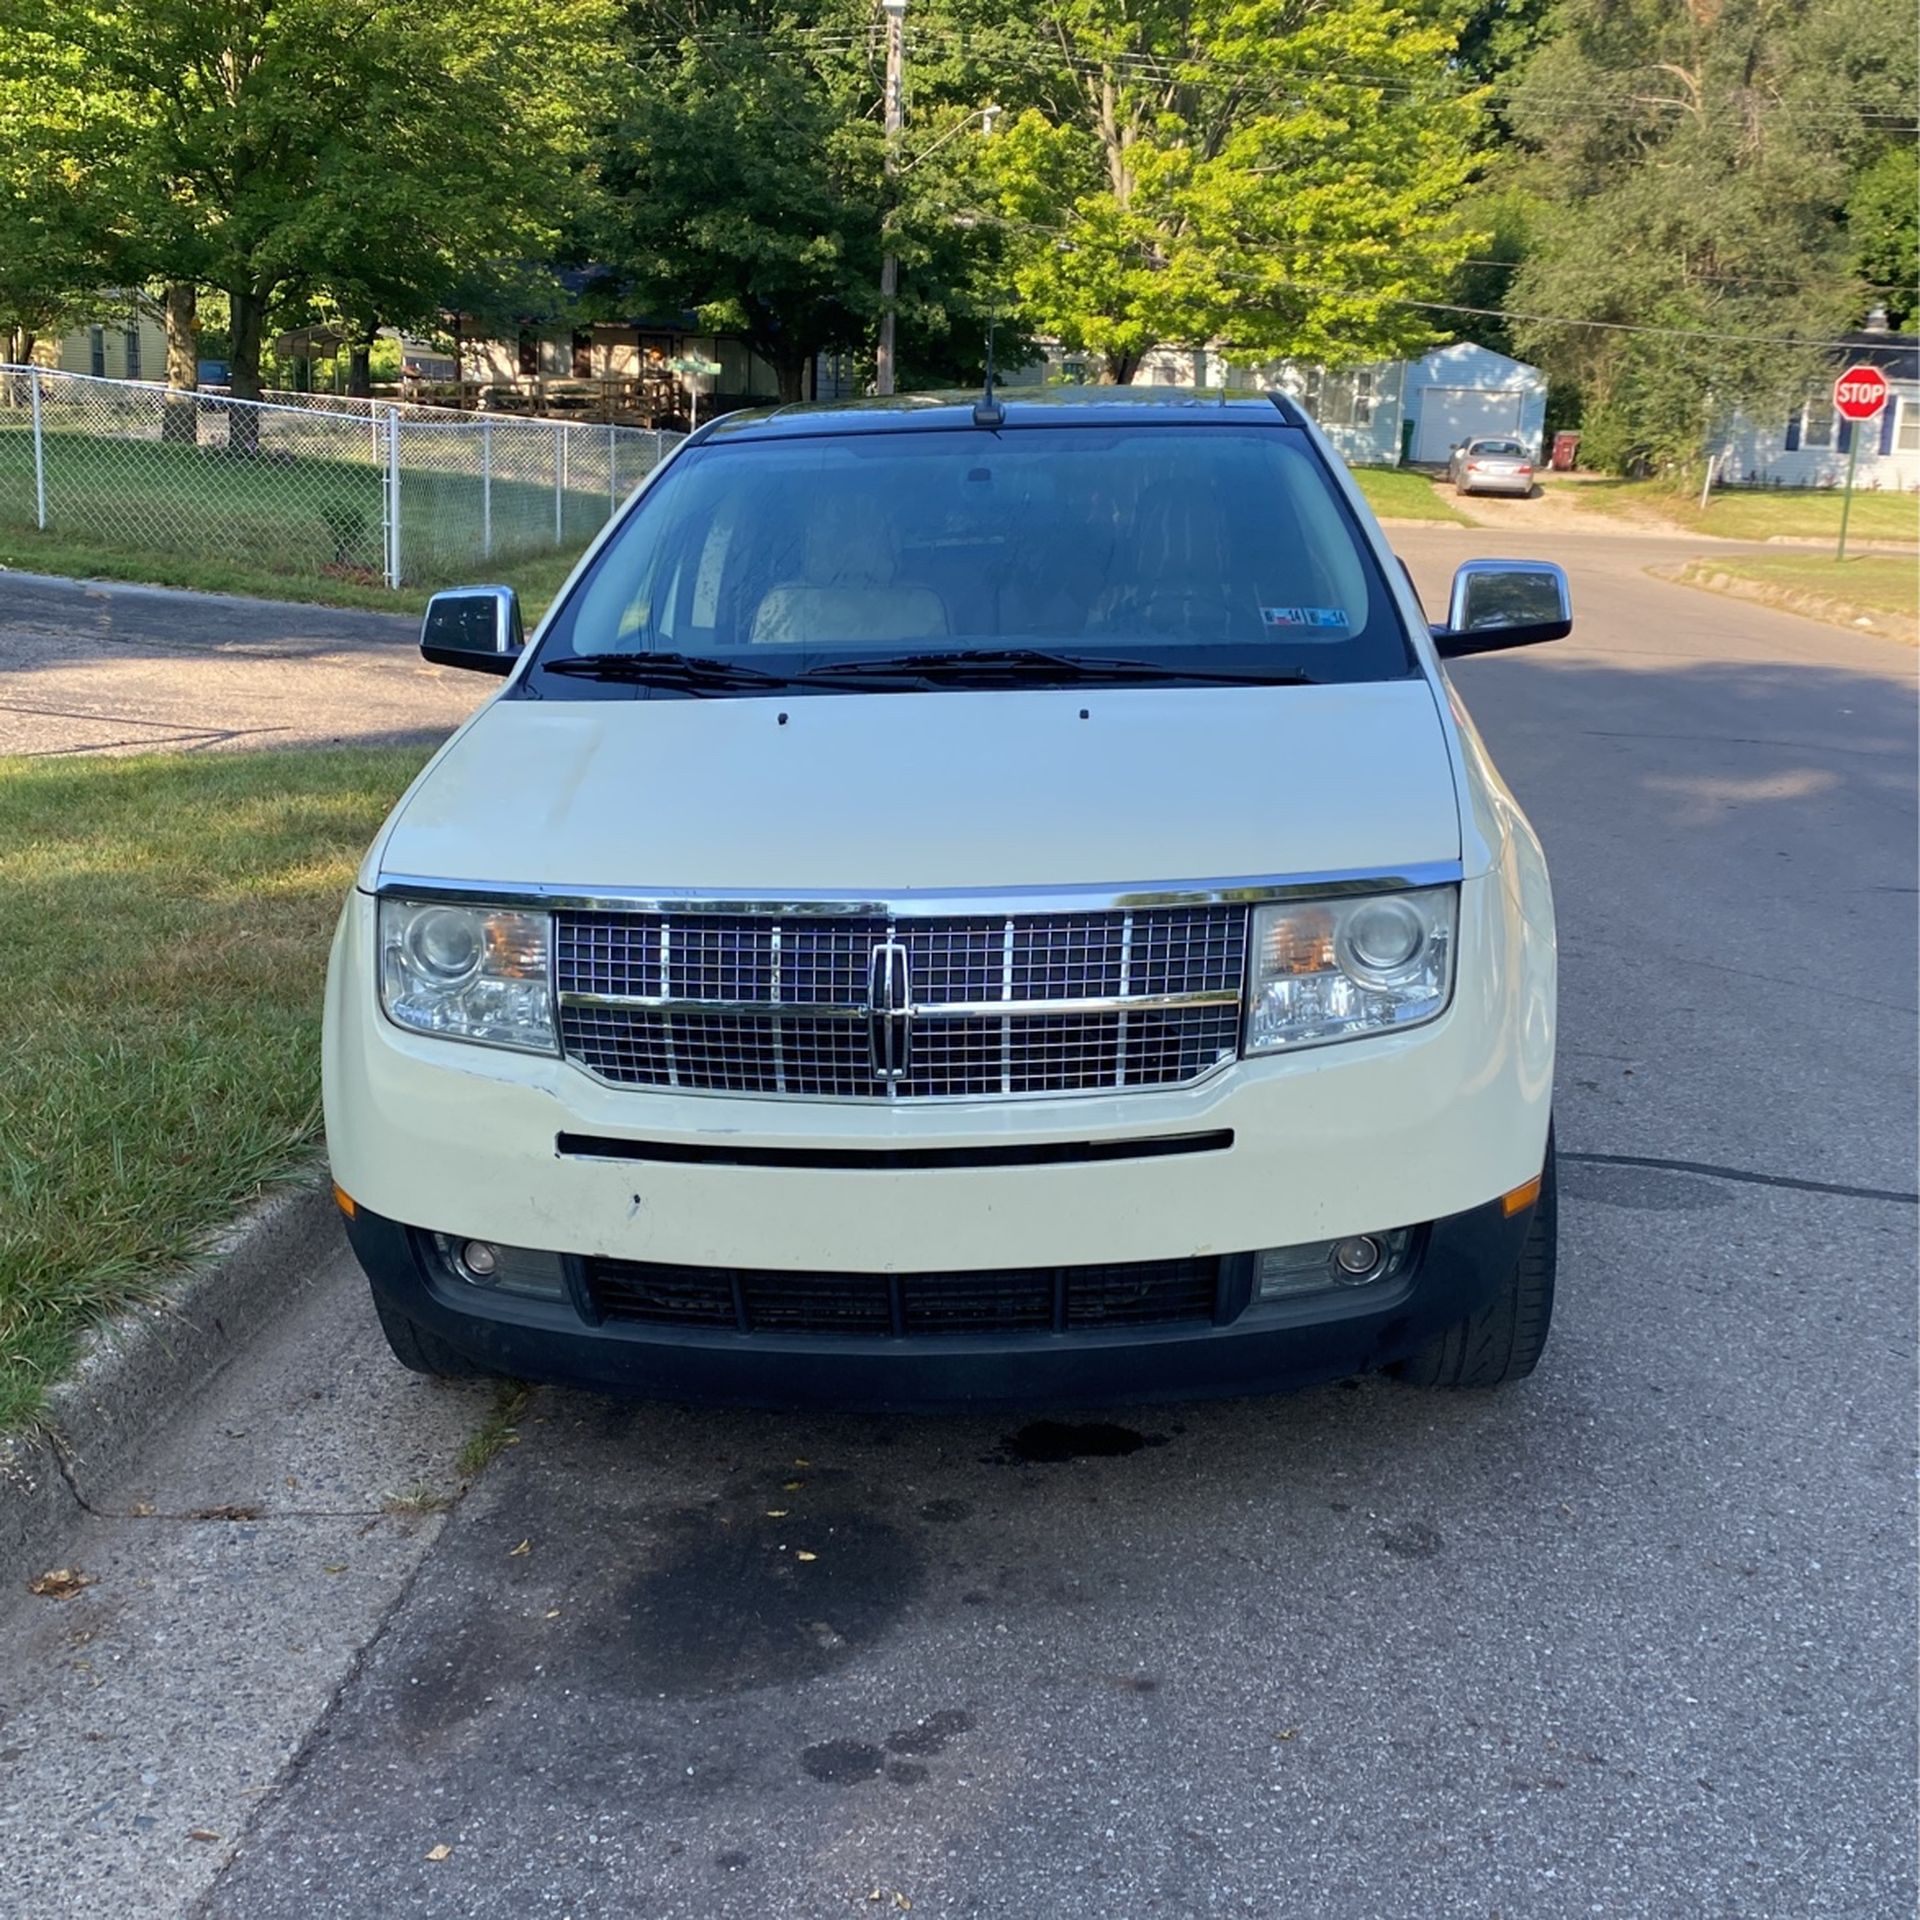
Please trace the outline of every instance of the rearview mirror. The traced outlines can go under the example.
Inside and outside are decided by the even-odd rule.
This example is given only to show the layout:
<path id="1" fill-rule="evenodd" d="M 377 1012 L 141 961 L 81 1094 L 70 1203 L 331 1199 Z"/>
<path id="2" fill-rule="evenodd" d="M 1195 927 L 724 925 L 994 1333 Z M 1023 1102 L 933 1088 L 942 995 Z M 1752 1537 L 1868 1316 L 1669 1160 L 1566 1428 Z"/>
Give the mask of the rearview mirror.
<path id="1" fill-rule="evenodd" d="M 437 593 L 429 600 L 422 626 L 421 653 L 430 662 L 502 675 L 510 672 L 525 648 L 522 620 L 515 590 L 504 586 L 478 586 Z"/>
<path id="2" fill-rule="evenodd" d="M 1452 587 L 1447 625 L 1432 629 L 1436 650 L 1442 658 L 1453 658 L 1534 644 L 1566 637 L 1572 626 L 1569 586 L 1564 569 L 1552 562 L 1481 559 L 1466 562 L 1457 570 Z"/>

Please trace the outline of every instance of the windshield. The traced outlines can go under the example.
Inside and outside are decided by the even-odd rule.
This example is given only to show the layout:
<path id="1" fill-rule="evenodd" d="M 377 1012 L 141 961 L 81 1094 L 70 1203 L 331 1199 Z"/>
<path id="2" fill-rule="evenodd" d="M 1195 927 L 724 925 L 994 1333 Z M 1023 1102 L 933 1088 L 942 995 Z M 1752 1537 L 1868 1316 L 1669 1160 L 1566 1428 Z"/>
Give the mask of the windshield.
<path id="1" fill-rule="evenodd" d="M 1280 427 L 1140 425 L 898 431 L 723 442 L 689 449 L 662 475 L 553 618 L 534 664 L 542 697 L 588 697 L 645 676 L 654 691 L 714 691 L 721 680 L 705 663 L 723 662 L 743 692 L 772 675 L 802 691 L 828 690 L 900 660 L 916 670 L 985 671 L 987 654 L 1041 676 L 1065 666 L 1082 679 L 1123 658 L 1134 676 L 1336 681 L 1405 677 L 1413 668 L 1398 616 L 1366 546 L 1302 434 Z M 676 680 L 629 657 L 672 655 Z"/>

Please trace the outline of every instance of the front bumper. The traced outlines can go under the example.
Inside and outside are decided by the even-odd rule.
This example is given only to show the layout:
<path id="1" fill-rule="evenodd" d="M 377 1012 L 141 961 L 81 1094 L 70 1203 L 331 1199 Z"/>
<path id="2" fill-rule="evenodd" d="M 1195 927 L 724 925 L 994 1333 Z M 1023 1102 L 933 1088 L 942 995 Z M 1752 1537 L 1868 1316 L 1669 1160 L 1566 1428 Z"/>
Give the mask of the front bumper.
<path id="1" fill-rule="evenodd" d="M 1510 1213 L 1499 1200 L 1431 1223 L 1417 1234 L 1410 1259 L 1399 1273 L 1370 1287 L 1322 1292 L 1273 1303 L 1248 1303 L 1245 1284 L 1223 1280 L 1215 1319 L 1071 1332 L 864 1334 L 785 1333 L 594 1321 L 580 1261 L 568 1261 L 571 1298 L 558 1302 L 519 1300 L 464 1285 L 432 1258 L 422 1235 L 361 1206 L 348 1221 L 349 1238 L 375 1292 L 388 1308 L 414 1321 L 487 1370 L 521 1378 L 634 1393 L 669 1401 L 772 1406 L 825 1405 L 854 1410 L 904 1410 L 954 1406 L 1108 1404 L 1274 1391 L 1390 1366 L 1488 1302 L 1512 1273 L 1532 1217 L 1531 1207 Z"/>
<path id="2" fill-rule="evenodd" d="M 1240 1062 L 1195 1087 L 1007 1102 L 789 1102 L 608 1087 L 566 1061 L 406 1034 L 380 1014 L 372 980 L 372 899 L 356 891 L 343 916 L 329 974 L 325 1029 L 326 1124 L 334 1178 L 363 1208 L 430 1231 L 607 1258 L 721 1267 L 864 1273 L 969 1271 L 1175 1258 L 1302 1243 L 1444 1219 L 1497 1199 L 1540 1171 L 1547 1133 L 1553 1064 L 1553 939 L 1544 915 L 1528 917 L 1498 871 L 1462 883 L 1454 1001 L 1438 1020 L 1403 1033 Z M 1200 1135 L 1223 1145 L 1147 1156 L 1140 1142 L 1192 1143 Z"/>

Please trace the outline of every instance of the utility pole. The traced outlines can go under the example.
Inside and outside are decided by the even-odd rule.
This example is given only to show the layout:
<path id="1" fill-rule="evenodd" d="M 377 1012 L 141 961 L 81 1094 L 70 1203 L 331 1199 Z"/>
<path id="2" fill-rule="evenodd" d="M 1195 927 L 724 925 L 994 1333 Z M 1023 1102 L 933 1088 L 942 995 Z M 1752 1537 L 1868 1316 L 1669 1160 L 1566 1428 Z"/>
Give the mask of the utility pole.
<path id="1" fill-rule="evenodd" d="M 898 151 L 903 122 L 904 21 L 909 0 L 881 0 L 887 32 L 884 120 L 885 139 L 884 168 L 889 187 L 884 218 L 890 223 L 893 216 L 891 183 L 899 170 Z M 880 286 L 882 305 L 876 363 L 876 393 L 889 397 L 895 392 L 895 310 L 898 281 L 898 261 L 889 235 L 882 235 L 888 240 L 883 256 Z"/>

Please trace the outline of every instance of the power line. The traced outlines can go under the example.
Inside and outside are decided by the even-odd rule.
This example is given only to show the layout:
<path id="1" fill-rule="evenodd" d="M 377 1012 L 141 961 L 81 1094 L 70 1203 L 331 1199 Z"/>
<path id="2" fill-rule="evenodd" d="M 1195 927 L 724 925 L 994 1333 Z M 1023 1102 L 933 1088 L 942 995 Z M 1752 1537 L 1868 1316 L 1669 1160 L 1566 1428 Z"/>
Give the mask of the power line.
<path id="1" fill-rule="evenodd" d="M 1555 327 L 1578 328 L 1647 336 L 1695 339 L 1752 346 L 1804 350 L 1844 350 L 1856 344 L 1850 340 L 1761 335 L 1720 330 L 1670 327 L 1652 324 L 1526 313 L 1299 280 L 1291 277 L 1229 272 L 1222 279 L 1263 290 L 1296 292 L 1322 298 L 1392 306 Z M 1015 231 L 1071 240 L 1074 228 L 986 217 L 989 221 Z"/>
<path id="2" fill-rule="evenodd" d="M 1529 104 L 1564 110 L 1597 102 L 1690 111 L 1689 103 L 1679 98 L 1650 98 L 1630 92 L 1636 72 L 1647 72 L 1647 84 L 1657 84 L 1656 73 L 1635 69 L 1609 70 L 1620 85 L 1599 84 L 1576 91 L 1529 90 L 1517 82 L 1430 88 L 1403 75 L 1295 63 L 1238 63 L 1119 49 L 1085 52 L 1063 49 L 1038 35 L 1026 40 L 914 22 L 910 42 L 990 65 L 1017 50 L 1025 71 L 1069 70 L 1095 74 L 1115 70 L 1168 83 L 1216 78 L 1227 83 L 1287 76 L 1404 96 L 1406 102 L 1439 110 L 1526 97 Z M 816 52 L 848 52 L 864 47 L 877 53 L 882 43 L 880 31 L 837 27 L 738 27 L 654 36 L 627 42 L 636 49 L 669 52 L 685 45 L 722 46 L 744 42 L 797 42 Z M 1769 120 L 1815 127 L 1842 127 L 1865 123 L 1890 133 L 1920 135 L 1920 122 L 1891 111 L 1809 108 L 1774 99 L 1765 110 Z"/>
<path id="3" fill-rule="evenodd" d="M 1757 288 L 1788 292 L 1808 290 L 1805 279 L 1794 279 L 1687 271 L 1680 276 L 1685 282 Z M 1460 262 L 1464 266 L 1492 268 L 1513 272 L 1530 263 L 1520 260 L 1502 260 L 1489 257 L 1467 256 Z M 1877 293 L 1907 292 L 1905 283 L 1875 282 L 1849 274 L 1849 282 Z"/>

